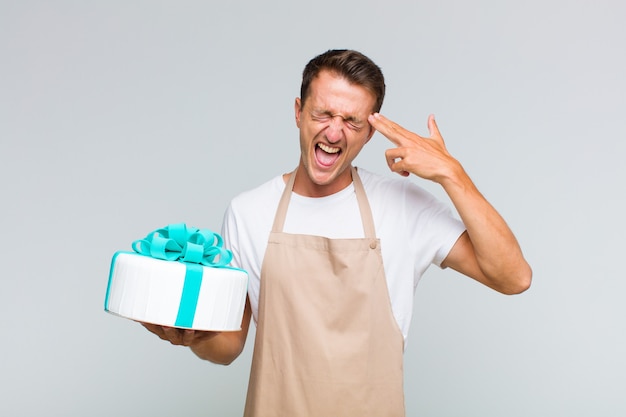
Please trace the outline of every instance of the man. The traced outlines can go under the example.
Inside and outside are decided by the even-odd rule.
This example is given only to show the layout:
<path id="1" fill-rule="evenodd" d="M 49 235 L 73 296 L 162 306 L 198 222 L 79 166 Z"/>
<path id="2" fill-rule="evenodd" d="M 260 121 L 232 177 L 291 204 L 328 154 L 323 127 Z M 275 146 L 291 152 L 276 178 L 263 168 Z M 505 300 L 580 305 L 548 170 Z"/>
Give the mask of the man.
<path id="1" fill-rule="evenodd" d="M 429 138 L 408 131 L 379 114 L 385 91 L 384 78 L 379 68 L 366 56 L 351 50 L 331 50 L 313 59 L 305 67 L 300 97 L 295 100 L 295 119 L 300 132 L 301 159 L 295 171 L 278 177 L 233 199 L 224 219 L 224 237 L 234 256 L 234 264 L 250 273 L 249 296 L 240 333 L 198 332 L 146 325 L 148 329 L 172 343 L 189 346 L 200 358 L 227 365 L 242 352 L 251 317 L 256 318 L 257 330 L 245 415 L 254 416 L 404 415 L 402 353 L 411 318 L 414 286 L 431 262 L 443 268 L 450 267 L 504 294 L 517 294 L 529 288 L 532 272 L 506 223 L 478 191 L 457 160 L 448 153 L 433 116 L 428 117 Z M 354 159 L 377 130 L 396 145 L 385 153 L 390 170 L 404 176 L 413 175 L 440 183 L 452 201 L 462 221 L 453 218 L 445 206 L 409 180 L 385 178 L 351 166 Z"/>

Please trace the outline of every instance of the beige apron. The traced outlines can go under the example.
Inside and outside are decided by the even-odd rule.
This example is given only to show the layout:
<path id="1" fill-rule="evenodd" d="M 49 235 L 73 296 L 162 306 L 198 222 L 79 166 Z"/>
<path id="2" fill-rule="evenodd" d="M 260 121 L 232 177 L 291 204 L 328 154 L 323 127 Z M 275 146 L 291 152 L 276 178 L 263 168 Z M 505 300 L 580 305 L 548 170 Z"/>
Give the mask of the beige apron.
<path id="1" fill-rule="evenodd" d="M 282 232 L 295 177 L 292 173 L 279 204 L 262 266 L 257 330 L 245 411 L 245 416 L 333 417 L 356 416 L 404 416 L 403 371 L 403 337 L 392 312 L 383 266 L 379 240 L 375 236 L 374 223 L 364 189 L 356 170 L 352 167 L 352 176 L 366 237 L 362 239 L 332 239 L 316 236 L 287 234 Z"/>

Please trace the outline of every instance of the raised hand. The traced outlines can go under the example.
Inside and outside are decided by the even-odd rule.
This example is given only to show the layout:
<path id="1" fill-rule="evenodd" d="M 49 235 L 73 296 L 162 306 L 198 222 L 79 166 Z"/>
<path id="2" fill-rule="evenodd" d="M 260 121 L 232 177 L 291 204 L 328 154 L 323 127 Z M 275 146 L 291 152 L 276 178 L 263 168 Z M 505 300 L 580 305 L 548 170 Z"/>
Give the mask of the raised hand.
<path id="1" fill-rule="evenodd" d="M 423 137 L 406 129 L 378 113 L 374 113 L 368 117 L 369 123 L 378 131 L 392 142 L 397 147 L 386 150 L 385 156 L 390 170 L 406 177 L 410 172 L 420 177 L 440 183 L 462 170 L 460 164 L 448 152 L 433 115 L 428 117 L 428 126 L 430 137 Z"/>

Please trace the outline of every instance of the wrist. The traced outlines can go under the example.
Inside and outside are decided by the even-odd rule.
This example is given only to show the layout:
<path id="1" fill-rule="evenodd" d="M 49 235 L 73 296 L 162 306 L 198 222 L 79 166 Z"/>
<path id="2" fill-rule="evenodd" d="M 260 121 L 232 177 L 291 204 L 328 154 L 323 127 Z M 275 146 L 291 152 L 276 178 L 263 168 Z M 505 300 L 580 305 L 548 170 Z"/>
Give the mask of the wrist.
<path id="1" fill-rule="evenodd" d="M 449 193 L 456 189 L 457 190 L 464 190 L 474 185 L 461 164 L 456 159 L 452 159 L 445 173 L 440 176 L 436 182 L 438 183 Z"/>

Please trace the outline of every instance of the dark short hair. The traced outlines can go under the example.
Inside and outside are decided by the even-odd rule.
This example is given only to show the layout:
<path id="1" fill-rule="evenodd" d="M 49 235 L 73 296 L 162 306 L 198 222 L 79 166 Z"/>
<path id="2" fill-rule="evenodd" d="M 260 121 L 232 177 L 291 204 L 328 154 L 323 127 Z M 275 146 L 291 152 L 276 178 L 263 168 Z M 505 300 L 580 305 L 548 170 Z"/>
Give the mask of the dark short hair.
<path id="1" fill-rule="evenodd" d="M 385 92 L 385 86 L 384 77 L 380 68 L 370 59 L 361 53 L 353 50 L 341 49 L 336 50 L 330 50 L 313 58 L 305 67 L 303 73 L 300 96 L 302 107 L 308 96 L 311 82 L 317 77 L 322 70 L 327 70 L 346 79 L 349 82 L 364 87 L 374 95 L 376 100 L 373 111 L 379 112 L 383 103 Z"/>

